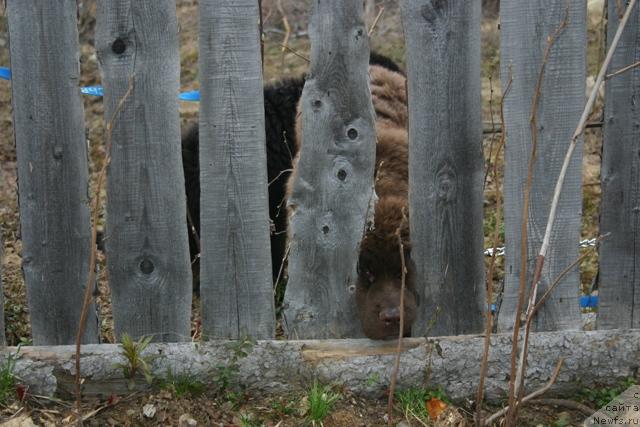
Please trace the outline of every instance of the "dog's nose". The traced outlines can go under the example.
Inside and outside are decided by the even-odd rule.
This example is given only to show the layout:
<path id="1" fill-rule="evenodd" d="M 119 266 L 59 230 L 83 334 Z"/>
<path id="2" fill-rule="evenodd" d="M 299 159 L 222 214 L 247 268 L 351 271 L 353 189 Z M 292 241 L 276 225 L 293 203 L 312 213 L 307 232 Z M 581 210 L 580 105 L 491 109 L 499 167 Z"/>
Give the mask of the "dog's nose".
<path id="1" fill-rule="evenodd" d="M 396 307 L 392 308 L 387 308 L 379 312 L 379 319 L 384 322 L 385 322 L 385 324 L 389 325 L 394 322 L 399 322 L 400 316 L 400 312 L 399 308 Z"/>

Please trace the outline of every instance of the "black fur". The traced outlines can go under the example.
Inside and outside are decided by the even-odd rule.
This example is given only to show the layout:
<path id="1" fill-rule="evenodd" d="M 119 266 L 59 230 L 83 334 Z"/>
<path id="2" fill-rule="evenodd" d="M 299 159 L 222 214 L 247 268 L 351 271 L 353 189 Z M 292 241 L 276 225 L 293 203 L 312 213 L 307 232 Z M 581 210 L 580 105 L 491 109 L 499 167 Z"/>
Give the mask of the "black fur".
<path id="1" fill-rule="evenodd" d="M 295 78 L 287 78 L 273 84 L 266 85 L 264 89 L 266 144 L 269 203 L 269 215 L 272 222 L 271 239 L 272 271 L 274 282 L 277 278 L 285 255 L 287 236 L 287 212 L 284 200 L 286 184 L 289 178 L 292 162 L 296 154 L 295 127 L 297 105 L 302 92 L 305 76 Z M 188 214 L 188 219 L 195 230 L 189 229 L 189 244 L 194 273 L 194 283 L 197 289 L 199 265 L 198 259 L 199 247 L 200 214 L 199 151 L 199 135 L 198 125 L 196 122 L 182 134 L 182 151 Z M 380 65 L 390 70 L 402 73 L 397 64 L 385 56 L 372 52 L 370 56 L 370 64 Z"/>

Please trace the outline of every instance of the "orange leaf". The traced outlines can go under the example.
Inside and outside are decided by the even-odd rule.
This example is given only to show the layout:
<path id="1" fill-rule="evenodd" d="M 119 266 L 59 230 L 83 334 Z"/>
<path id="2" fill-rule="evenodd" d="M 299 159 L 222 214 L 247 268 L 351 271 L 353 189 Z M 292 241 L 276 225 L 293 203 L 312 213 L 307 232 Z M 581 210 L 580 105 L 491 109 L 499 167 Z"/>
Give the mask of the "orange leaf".
<path id="1" fill-rule="evenodd" d="M 441 400 L 437 398 L 432 398 L 424 403 L 427 411 L 429 415 L 432 420 L 436 420 L 447 407 L 447 404 Z"/>

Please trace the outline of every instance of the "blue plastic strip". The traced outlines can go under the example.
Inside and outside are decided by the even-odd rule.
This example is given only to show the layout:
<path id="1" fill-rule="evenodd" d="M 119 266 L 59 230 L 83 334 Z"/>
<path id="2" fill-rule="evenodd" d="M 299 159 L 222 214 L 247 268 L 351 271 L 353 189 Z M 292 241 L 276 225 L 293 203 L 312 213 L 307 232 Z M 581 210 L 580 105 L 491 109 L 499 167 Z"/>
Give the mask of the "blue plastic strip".
<path id="1" fill-rule="evenodd" d="M 81 87 L 80 89 L 81 93 L 91 96 L 96 96 L 100 97 L 104 96 L 103 86 L 89 86 L 87 87 Z M 199 91 L 187 91 L 179 94 L 179 99 L 183 101 L 192 102 L 199 102 L 200 98 L 200 94 Z M 7 80 L 11 80 L 11 70 L 7 67 L 0 67 L 0 79 Z"/>
<path id="2" fill-rule="evenodd" d="M 6 80 L 10 80 L 11 78 L 11 72 L 9 68 L 5 67 L 0 67 L 0 78 Z"/>
<path id="3" fill-rule="evenodd" d="M 179 99 L 183 101 L 196 102 L 200 101 L 200 92 L 198 91 L 186 91 L 188 92 L 183 92 L 179 94 Z"/>
<path id="4" fill-rule="evenodd" d="M 588 295 L 586 296 L 581 296 L 580 299 L 580 304 L 581 308 L 595 308 L 598 306 L 599 298 L 597 295 Z"/>
<path id="5" fill-rule="evenodd" d="M 80 89 L 81 93 L 92 96 L 95 96 L 102 97 L 104 94 L 102 86 L 90 86 L 88 87 L 81 87 Z"/>

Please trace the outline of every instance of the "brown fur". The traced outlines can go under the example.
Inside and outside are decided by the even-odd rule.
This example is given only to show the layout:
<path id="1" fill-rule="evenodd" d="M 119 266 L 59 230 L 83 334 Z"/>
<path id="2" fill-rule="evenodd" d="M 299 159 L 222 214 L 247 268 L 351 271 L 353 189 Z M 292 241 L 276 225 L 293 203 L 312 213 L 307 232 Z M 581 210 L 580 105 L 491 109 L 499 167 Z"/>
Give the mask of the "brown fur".
<path id="1" fill-rule="evenodd" d="M 410 257 L 410 248 L 408 214 L 408 152 L 406 90 L 406 80 L 403 75 L 379 66 L 370 66 L 370 84 L 373 104 L 376 114 L 376 127 L 377 141 L 376 145 L 375 190 L 378 197 L 374 214 L 374 228 L 367 231 L 360 245 L 356 291 L 356 304 L 364 334 L 371 339 L 387 339 L 397 337 L 399 332 L 400 293 L 402 266 L 397 231 L 400 227 L 404 249 L 406 272 L 404 335 L 409 335 L 416 314 L 417 302 L 413 264 Z M 299 113 L 296 125 L 297 141 L 301 144 L 301 116 Z M 288 194 L 290 194 L 298 157 L 294 161 L 294 171 L 288 185 Z"/>

